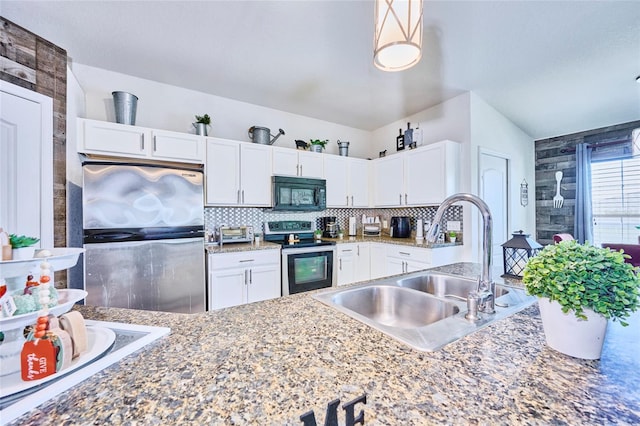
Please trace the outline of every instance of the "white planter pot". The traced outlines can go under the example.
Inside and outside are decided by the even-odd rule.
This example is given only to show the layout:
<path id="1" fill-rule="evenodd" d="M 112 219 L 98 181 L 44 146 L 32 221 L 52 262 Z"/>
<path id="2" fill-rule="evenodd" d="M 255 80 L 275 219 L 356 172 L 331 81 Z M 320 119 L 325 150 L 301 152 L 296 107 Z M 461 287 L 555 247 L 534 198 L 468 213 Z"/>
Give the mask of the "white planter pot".
<path id="1" fill-rule="evenodd" d="M 451 243 L 455 243 L 456 242 L 456 238 L 458 237 L 448 237 L 449 242 Z"/>
<path id="2" fill-rule="evenodd" d="M 542 321 L 547 345 L 557 351 L 570 356 L 583 359 L 600 359 L 608 322 L 605 317 L 589 309 L 584 309 L 587 321 L 576 318 L 574 312 L 570 311 L 566 314 L 562 312 L 560 304 L 556 301 L 551 301 L 547 298 L 538 298 Z"/>
<path id="3" fill-rule="evenodd" d="M 21 248 L 16 248 L 12 249 L 12 259 L 15 260 L 23 260 L 32 259 L 34 255 L 35 251 L 35 247 L 25 247 Z"/>

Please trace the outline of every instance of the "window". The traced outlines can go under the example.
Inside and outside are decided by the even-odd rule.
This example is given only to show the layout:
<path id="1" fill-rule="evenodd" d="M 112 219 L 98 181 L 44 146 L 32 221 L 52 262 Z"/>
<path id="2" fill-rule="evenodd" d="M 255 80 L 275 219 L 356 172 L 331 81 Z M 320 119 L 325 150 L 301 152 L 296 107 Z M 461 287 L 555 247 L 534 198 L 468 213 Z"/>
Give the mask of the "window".
<path id="1" fill-rule="evenodd" d="M 605 242 L 628 243 L 639 244 L 640 228 L 640 149 L 639 144 L 640 128 L 633 131 L 633 154 L 627 157 L 601 161 L 597 161 L 594 156 L 591 166 L 592 196 L 593 232 L 593 245 L 599 245 Z"/>

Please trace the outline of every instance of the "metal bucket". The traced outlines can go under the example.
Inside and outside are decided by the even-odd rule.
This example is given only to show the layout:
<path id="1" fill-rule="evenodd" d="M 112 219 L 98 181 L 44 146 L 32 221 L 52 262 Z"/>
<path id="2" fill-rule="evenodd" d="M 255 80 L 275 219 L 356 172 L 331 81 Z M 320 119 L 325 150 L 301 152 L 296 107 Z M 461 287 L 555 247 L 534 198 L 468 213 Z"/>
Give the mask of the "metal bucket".
<path id="1" fill-rule="evenodd" d="M 112 92 L 114 102 L 116 122 L 122 124 L 135 125 L 136 115 L 136 110 L 138 97 L 130 93 L 119 91 Z"/>
<path id="2" fill-rule="evenodd" d="M 348 156 L 348 152 L 349 142 L 344 142 L 338 141 L 339 151 L 339 155 L 342 156 Z"/>

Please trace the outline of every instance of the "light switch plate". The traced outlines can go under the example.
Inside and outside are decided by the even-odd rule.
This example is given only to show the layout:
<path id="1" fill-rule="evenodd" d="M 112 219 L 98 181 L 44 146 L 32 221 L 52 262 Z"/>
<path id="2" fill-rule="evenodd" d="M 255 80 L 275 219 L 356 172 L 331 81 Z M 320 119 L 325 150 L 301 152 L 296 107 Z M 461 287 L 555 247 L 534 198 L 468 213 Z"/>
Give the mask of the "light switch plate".
<path id="1" fill-rule="evenodd" d="M 450 231 L 458 231 L 462 230 L 460 228 L 461 224 L 460 221 L 447 221 L 447 230 Z"/>

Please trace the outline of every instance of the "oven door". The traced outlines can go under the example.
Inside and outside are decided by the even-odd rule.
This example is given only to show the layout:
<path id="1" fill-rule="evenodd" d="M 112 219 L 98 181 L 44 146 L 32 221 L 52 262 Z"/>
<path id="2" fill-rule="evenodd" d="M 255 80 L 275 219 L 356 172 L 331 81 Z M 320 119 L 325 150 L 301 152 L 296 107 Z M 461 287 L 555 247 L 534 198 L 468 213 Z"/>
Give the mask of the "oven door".
<path id="1" fill-rule="evenodd" d="M 334 267 L 334 259 L 336 256 L 336 250 L 335 246 L 323 246 L 319 247 L 314 247 L 287 249 L 283 249 L 282 254 L 282 296 L 313 290 L 331 287 L 335 285 L 337 281 L 337 272 Z"/>

